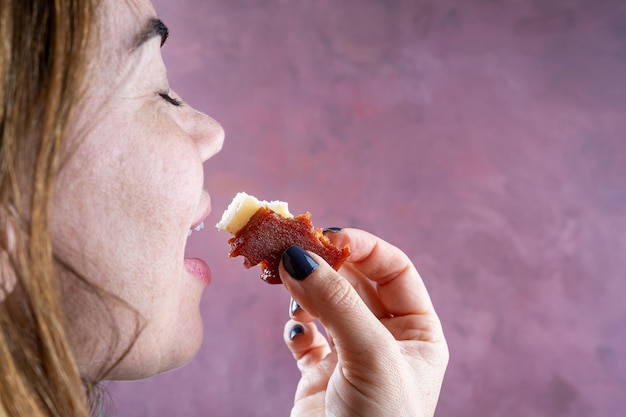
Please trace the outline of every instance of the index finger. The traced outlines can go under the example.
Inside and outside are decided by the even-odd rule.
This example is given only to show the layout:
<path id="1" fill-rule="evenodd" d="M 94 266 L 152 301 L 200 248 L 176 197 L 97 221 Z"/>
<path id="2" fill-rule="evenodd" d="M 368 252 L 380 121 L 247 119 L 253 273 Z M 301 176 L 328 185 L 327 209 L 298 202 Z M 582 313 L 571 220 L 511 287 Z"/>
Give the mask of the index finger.
<path id="1" fill-rule="evenodd" d="M 429 295 L 422 279 L 411 261 L 405 253 L 393 245 L 367 232 L 356 229 L 343 229 L 339 232 L 325 234 L 331 241 L 340 247 L 349 245 L 351 254 L 342 268 L 354 269 L 374 282 L 377 286 L 378 295 L 383 306 L 390 314 L 396 316 L 434 313 L 434 309 Z"/>

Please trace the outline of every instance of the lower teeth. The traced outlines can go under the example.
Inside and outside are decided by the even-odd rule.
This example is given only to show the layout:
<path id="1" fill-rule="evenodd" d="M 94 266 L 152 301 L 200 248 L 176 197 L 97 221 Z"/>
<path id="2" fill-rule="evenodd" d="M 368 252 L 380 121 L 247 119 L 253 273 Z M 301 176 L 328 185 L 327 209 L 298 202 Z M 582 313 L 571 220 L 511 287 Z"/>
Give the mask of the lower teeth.
<path id="1" fill-rule="evenodd" d="M 199 231 L 203 229 L 204 229 L 204 223 L 202 222 L 196 227 L 192 230 Z M 188 233 L 188 237 L 192 235 L 193 231 L 191 230 L 189 230 Z"/>

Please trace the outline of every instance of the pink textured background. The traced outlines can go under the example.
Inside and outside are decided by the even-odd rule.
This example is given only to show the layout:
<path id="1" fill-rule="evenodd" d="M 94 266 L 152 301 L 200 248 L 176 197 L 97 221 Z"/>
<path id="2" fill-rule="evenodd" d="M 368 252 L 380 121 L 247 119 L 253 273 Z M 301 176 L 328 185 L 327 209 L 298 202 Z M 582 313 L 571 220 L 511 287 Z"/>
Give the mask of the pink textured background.
<path id="1" fill-rule="evenodd" d="M 213 197 L 213 224 L 236 192 L 244 190 L 266 199 L 288 199 L 293 212 L 311 211 L 317 226 L 353 226 L 369 229 L 403 248 L 413 258 L 428 285 L 447 332 L 452 356 L 437 416 L 622 416 L 626 408 L 626 2 L 615 0 L 470 0 L 466 1 L 378 0 L 176 0 L 157 0 L 155 6 L 172 32 L 164 51 L 173 87 L 191 104 L 221 121 L 228 135 L 223 152 L 206 165 L 207 185 Z M 283 289 L 258 282 L 257 271 L 244 271 L 240 259 L 227 259 L 227 237 L 210 228 L 191 237 L 192 252 L 209 260 L 215 277 L 202 302 L 207 337 L 200 353 L 187 367 L 143 381 L 110 384 L 116 416 L 239 417 L 287 416 L 299 374 L 280 338 L 289 300 Z"/>

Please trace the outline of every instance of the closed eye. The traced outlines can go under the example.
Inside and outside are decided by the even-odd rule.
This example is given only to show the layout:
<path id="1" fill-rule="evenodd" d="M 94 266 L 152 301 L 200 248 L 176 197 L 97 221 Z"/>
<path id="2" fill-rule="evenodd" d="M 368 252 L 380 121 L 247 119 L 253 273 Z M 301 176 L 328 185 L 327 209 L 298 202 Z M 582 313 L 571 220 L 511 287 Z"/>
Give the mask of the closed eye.
<path id="1" fill-rule="evenodd" d="M 180 100 L 171 96 L 167 93 L 159 93 L 159 96 L 165 100 L 167 102 L 177 107 L 181 106 L 183 104 L 182 100 Z"/>

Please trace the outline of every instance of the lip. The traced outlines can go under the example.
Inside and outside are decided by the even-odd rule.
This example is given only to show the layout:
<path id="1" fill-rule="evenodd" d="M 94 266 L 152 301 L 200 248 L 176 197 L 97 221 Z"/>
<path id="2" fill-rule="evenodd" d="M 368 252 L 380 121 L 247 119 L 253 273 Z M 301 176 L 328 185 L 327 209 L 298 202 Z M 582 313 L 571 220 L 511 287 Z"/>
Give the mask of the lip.
<path id="1" fill-rule="evenodd" d="M 211 281 L 211 272 L 207 263 L 201 259 L 198 258 L 184 257 L 184 264 L 185 268 L 189 274 L 197 278 L 202 283 L 208 286 Z M 208 217 L 211 212 L 211 198 L 207 191 L 203 190 L 200 199 L 196 212 L 197 214 L 193 222 L 192 222 L 189 230 L 192 230 L 198 227 Z"/>
<path id="2" fill-rule="evenodd" d="M 207 191 L 203 191 L 201 197 L 197 212 L 199 213 L 196 218 L 192 223 L 189 230 L 192 230 L 199 226 L 209 215 L 211 212 L 211 201 L 210 196 Z"/>
<path id="3" fill-rule="evenodd" d="M 200 259 L 196 258 L 184 258 L 184 264 L 187 271 L 201 282 L 208 286 L 211 281 L 211 272 L 209 267 L 207 263 Z"/>

